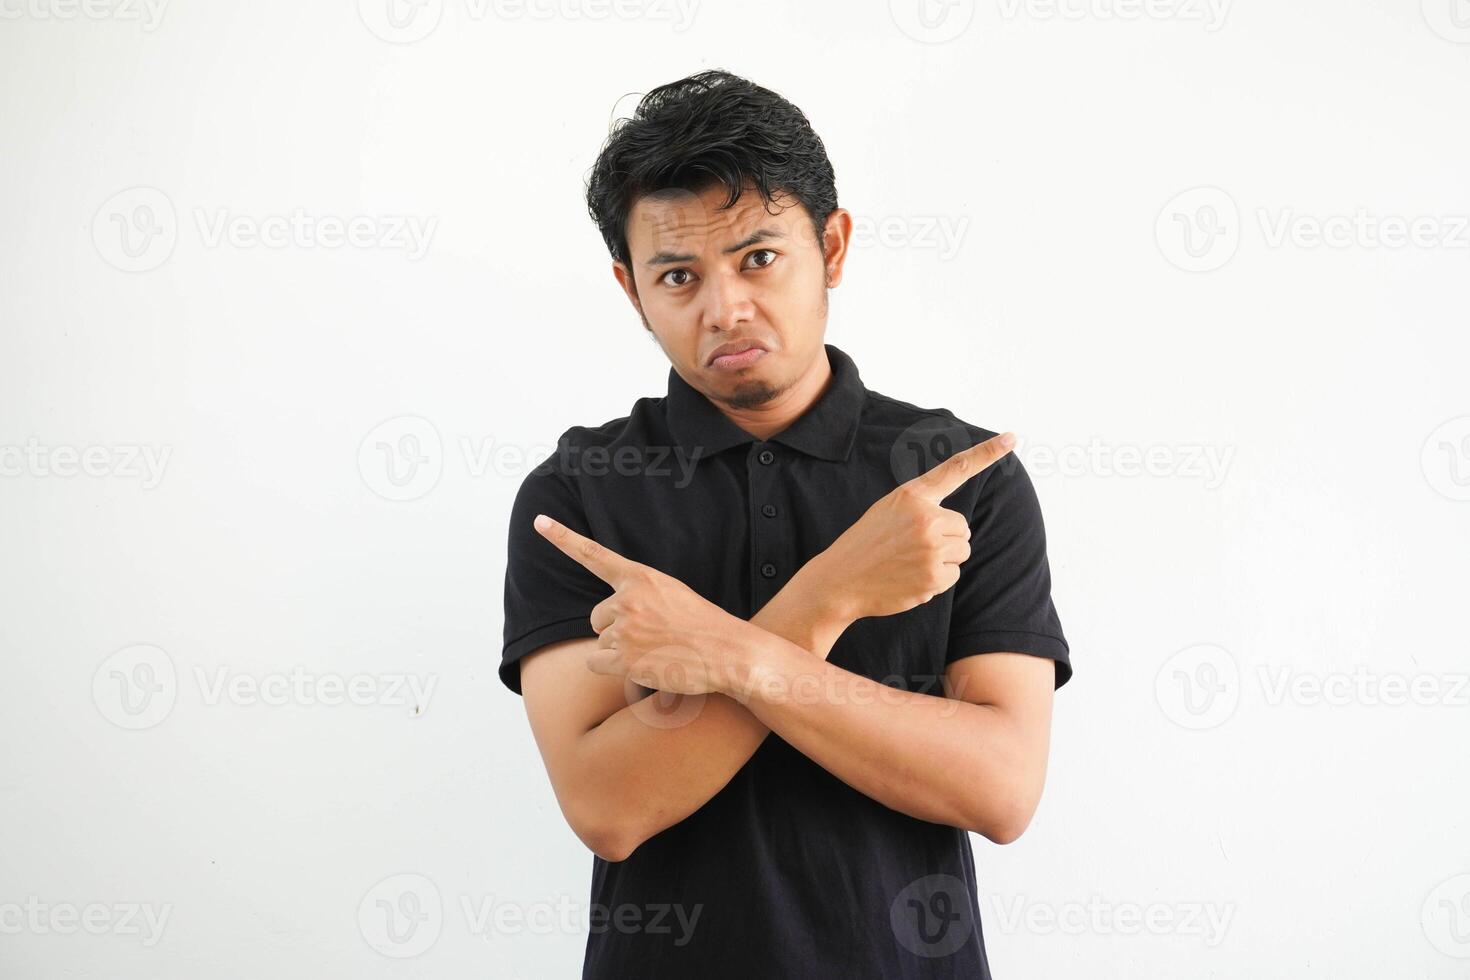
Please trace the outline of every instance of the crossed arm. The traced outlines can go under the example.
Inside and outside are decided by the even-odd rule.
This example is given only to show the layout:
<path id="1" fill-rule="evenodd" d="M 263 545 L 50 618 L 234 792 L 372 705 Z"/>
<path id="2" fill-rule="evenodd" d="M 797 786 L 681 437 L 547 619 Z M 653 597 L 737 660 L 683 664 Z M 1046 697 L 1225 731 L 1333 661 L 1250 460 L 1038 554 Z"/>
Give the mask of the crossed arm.
<path id="1" fill-rule="evenodd" d="M 553 521 L 538 519 L 537 528 L 560 549 L 614 586 L 615 593 L 593 610 L 592 624 L 599 637 L 549 644 L 521 661 L 522 690 L 531 726 L 563 814 L 583 842 L 606 860 L 622 860 L 649 837 L 686 818 L 716 794 L 751 757 L 771 730 L 857 791 L 907 815 L 976 831 L 1001 844 L 1020 836 L 1039 802 L 1046 771 L 1054 669 L 1051 661 L 1022 653 L 963 657 L 946 668 L 944 696 L 898 690 L 826 662 L 835 640 L 856 618 L 902 612 L 951 587 L 968 552 L 968 525 L 938 502 L 1010 448 L 993 439 L 951 459 L 878 501 L 853 528 L 800 570 L 749 623 L 728 615 L 671 577 L 618 555 Z M 644 686 L 659 693 L 639 698 Z"/>

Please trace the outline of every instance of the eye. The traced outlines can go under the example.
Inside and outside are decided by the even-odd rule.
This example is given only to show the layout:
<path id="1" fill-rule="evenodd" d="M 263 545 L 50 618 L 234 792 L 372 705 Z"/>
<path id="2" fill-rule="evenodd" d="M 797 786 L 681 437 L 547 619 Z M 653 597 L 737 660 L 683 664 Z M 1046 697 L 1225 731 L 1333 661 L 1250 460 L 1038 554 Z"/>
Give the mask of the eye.
<path id="1" fill-rule="evenodd" d="M 754 263 L 754 268 L 764 268 L 774 263 L 778 253 L 771 249 L 760 249 L 748 254 L 746 258 L 751 258 L 761 255 L 766 255 L 770 257 L 767 261 Z"/>
<path id="2" fill-rule="evenodd" d="M 678 287 L 687 284 L 688 279 L 681 281 L 672 281 L 670 277 L 679 276 L 691 277 L 692 274 L 689 269 L 679 268 L 668 271 L 660 277 L 660 281 L 667 285 Z"/>

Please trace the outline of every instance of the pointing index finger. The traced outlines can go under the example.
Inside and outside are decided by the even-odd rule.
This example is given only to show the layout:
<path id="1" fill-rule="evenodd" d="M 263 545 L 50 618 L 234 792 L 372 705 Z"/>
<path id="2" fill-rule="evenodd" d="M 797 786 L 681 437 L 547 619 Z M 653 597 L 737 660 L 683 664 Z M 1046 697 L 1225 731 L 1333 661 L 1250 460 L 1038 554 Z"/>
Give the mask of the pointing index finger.
<path id="1" fill-rule="evenodd" d="M 543 514 L 538 514 L 533 523 L 536 530 L 564 553 L 614 588 L 619 586 L 624 574 L 634 563 L 610 549 Z"/>
<path id="2" fill-rule="evenodd" d="M 1006 432 L 957 453 L 911 481 L 927 498 L 936 501 L 943 500 L 969 480 L 1009 453 L 1016 443 L 1013 433 Z"/>

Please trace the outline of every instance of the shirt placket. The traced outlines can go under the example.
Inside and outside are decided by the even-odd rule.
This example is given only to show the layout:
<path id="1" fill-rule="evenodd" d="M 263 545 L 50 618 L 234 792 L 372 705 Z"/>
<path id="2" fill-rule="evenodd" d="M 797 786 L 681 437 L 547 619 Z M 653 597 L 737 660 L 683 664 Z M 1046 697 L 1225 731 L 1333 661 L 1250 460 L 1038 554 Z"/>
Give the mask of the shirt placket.
<path id="1" fill-rule="evenodd" d="M 750 571 L 751 592 L 754 610 L 758 610 L 775 595 L 794 570 L 789 567 L 790 558 L 788 516 L 780 512 L 777 501 L 779 481 L 782 477 L 783 460 L 772 444 L 757 441 L 752 444 L 747 456 L 747 474 L 751 514 L 749 523 L 751 564 Z"/>

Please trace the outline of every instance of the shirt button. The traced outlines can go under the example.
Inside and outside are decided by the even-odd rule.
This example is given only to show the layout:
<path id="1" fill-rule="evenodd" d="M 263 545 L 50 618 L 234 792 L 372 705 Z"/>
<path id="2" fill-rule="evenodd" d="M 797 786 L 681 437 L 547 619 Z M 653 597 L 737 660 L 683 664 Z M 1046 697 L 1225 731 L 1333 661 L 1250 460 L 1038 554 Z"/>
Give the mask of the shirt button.
<path id="1" fill-rule="evenodd" d="M 766 450 L 762 450 L 758 456 L 759 462 L 765 465 L 769 465 L 773 462 L 775 457 L 773 452 L 768 449 Z"/>
<path id="2" fill-rule="evenodd" d="M 767 517 L 774 517 L 777 512 L 777 508 L 772 504 L 766 503 L 768 504 L 763 505 L 761 509 L 762 514 Z"/>
<path id="3" fill-rule="evenodd" d="M 760 570 L 763 577 L 768 578 L 773 578 L 776 574 L 776 568 L 773 563 L 767 562 L 762 565 Z"/>

